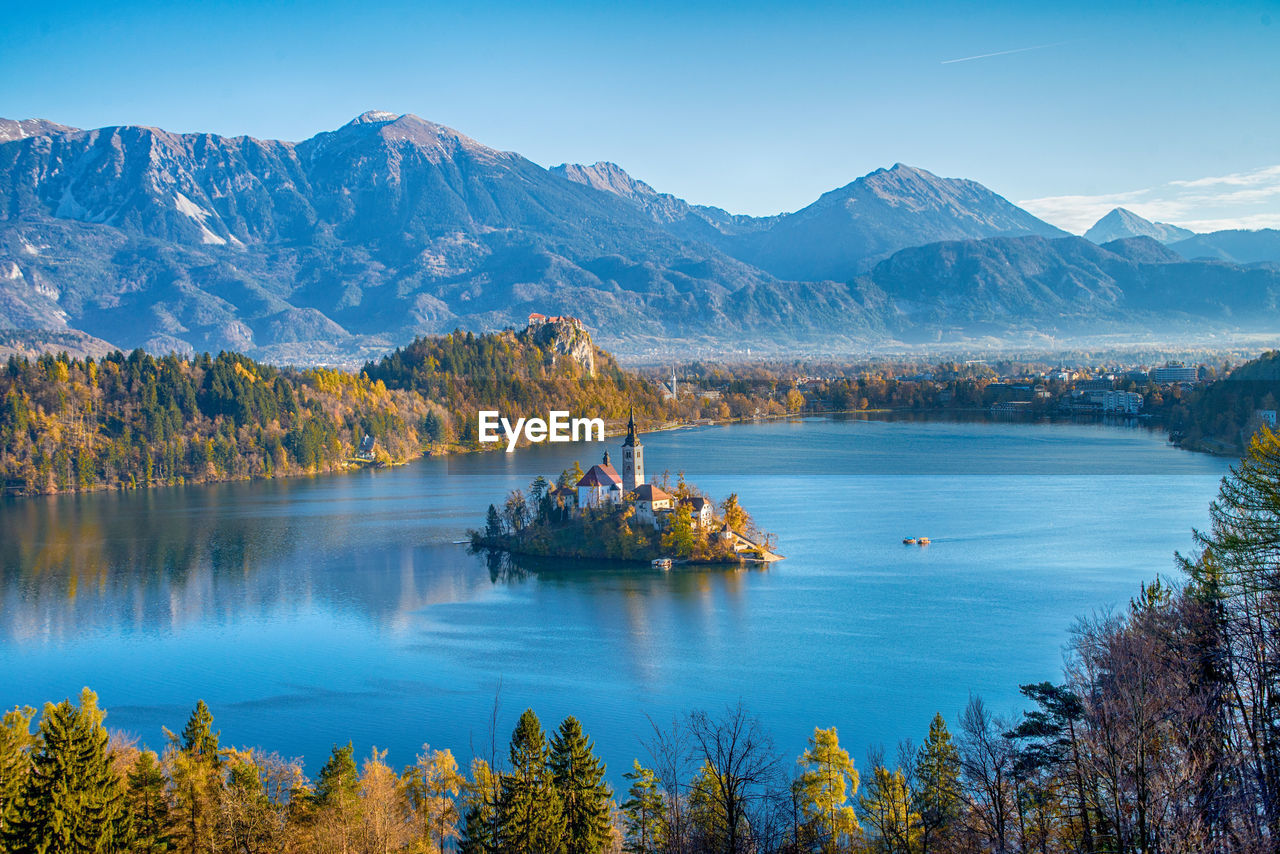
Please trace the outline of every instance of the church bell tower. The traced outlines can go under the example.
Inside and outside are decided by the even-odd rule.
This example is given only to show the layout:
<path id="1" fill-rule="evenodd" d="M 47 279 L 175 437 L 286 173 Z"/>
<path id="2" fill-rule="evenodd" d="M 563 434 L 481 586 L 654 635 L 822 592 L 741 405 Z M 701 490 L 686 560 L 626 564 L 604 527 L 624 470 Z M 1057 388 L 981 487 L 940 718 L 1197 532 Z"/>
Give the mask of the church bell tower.
<path id="1" fill-rule="evenodd" d="M 624 490 L 629 492 L 645 482 L 643 455 L 643 446 L 637 439 L 634 417 L 634 408 L 632 408 L 628 424 L 628 432 L 623 444 L 623 468 L 621 474 Z"/>

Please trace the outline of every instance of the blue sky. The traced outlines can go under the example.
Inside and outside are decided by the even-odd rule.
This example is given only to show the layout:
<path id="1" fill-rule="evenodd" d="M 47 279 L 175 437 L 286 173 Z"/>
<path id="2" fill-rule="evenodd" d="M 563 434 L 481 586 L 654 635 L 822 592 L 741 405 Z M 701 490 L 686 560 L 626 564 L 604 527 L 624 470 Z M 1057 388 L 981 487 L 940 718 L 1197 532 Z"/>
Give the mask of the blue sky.
<path id="1" fill-rule="evenodd" d="M 415 113 L 546 165 L 609 159 L 663 191 L 744 214 L 793 210 L 875 168 L 903 161 L 948 176 L 973 178 L 1065 227 L 1079 229 L 1116 202 L 1157 219 L 1208 226 L 1280 224 L 1280 2 L 1238 4 L 1148 3 L 1062 4 L 904 3 L 875 8 L 845 3 L 797 5 L 743 1 L 731 3 L 256 3 L 10 3 L 0 32 L 0 116 L 42 117 L 85 128 L 126 123 L 297 140 L 339 125 L 368 108 Z"/>

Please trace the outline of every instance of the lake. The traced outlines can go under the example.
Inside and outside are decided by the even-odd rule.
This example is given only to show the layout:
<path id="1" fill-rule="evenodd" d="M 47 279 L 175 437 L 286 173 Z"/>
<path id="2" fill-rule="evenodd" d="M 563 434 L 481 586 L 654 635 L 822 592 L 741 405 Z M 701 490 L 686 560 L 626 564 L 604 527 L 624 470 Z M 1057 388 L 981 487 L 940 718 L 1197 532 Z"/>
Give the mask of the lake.
<path id="1" fill-rule="evenodd" d="M 1172 552 L 1191 547 L 1191 528 L 1203 525 L 1227 461 L 1170 448 L 1159 433 L 1117 426 L 822 418 L 682 430 L 643 435 L 648 474 L 679 470 L 718 499 L 734 490 L 788 559 L 764 569 L 673 569 L 563 562 L 492 572 L 485 559 L 456 544 L 508 490 L 582 460 L 584 469 L 621 441 L 427 460 L 396 469 L 326 477 L 0 501 L 0 706 L 36 705 L 93 687 L 108 711 L 107 723 L 161 748 L 163 726 L 179 731 L 198 697 L 208 701 L 225 744 L 261 746 L 319 768 L 332 745 L 353 739 L 359 754 L 386 747 L 395 766 L 411 762 L 423 743 L 452 749 L 461 762 L 488 750 L 488 721 L 499 683 L 499 743 L 504 746 L 519 712 L 532 706 L 549 729 L 568 713 L 580 718 L 618 782 L 655 721 L 696 708 L 719 709 L 740 699 L 768 726 L 786 757 L 798 755 L 814 726 L 834 726 L 859 763 L 867 745 L 922 738 L 935 711 L 953 723 L 973 691 L 1001 713 L 1017 712 L 1019 683 L 1057 679 L 1072 620 L 1095 610 L 1124 606 L 1145 579 L 1176 576 Z M 928 548 L 903 546 L 903 536 L 932 537 Z"/>

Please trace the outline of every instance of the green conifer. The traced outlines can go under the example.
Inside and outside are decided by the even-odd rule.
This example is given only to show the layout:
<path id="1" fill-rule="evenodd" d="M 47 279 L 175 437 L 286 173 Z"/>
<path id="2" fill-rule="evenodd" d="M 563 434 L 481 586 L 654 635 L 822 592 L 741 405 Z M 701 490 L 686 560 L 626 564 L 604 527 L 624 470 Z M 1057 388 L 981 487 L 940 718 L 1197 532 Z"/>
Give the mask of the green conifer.
<path id="1" fill-rule="evenodd" d="M 198 700 L 181 734 L 165 731 L 170 744 L 165 756 L 173 786 L 172 826 L 183 850 L 194 853 L 213 843 L 219 796 L 221 791 L 219 744 L 219 733 L 212 730 L 213 716 L 203 700 Z"/>
<path id="2" fill-rule="evenodd" d="M 128 785 L 127 796 L 132 823 L 134 842 L 133 851 L 137 854 L 157 854 L 170 850 L 171 843 L 169 807 L 165 792 L 165 779 L 156 753 L 145 749 L 137 759 L 127 778 Z"/>
<path id="3" fill-rule="evenodd" d="M 565 854 L 594 854 L 603 850 L 610 838 L 609 802 L 613 793 L 604 781 L 605 766 L 594 754 L 591 742 L 583 732 L 580 722 L 572 715 L 563 721 L 551 742 L 550 765 L 555 785 L 561 799 L 565 828 Z"/>
<path id="4" fill-rule="evenodd" d="M 29 775 L 32 760 L 31 753 L 37 741 L 29 728 L 36 711 L 30 707 L 15 707 L 4 715 L 0 723 L 0 834 L 2 836 L 8 810 L 16 800 Z"/>
<path id="5" fill-rule="evenodd" d="M 32 755 L 31 770 L 20 791 L 6 824 L 0 849 L 11 854 L 108 854 L 127 851 L 130 843 L 129 820 L 121 784 L 112 767 L 107 753 L 108 735 L 102 724 L 104 715 L 97 707 L 97 696 L 87 688 L 82 691 L 78 708 L 67 699 L 57 705 L 47 704 L 40 721 L 38 739 Z"/>
<path id="6" fill-rule="evenodd" d="M 357 797 L 359 786 L 359 777 L 354 757 L 353 743 L 349 741 L 345 746 L 334 745 L 330 757 L 319 773 L 315 793 L 315 800 L 318 806 L 339 805 Z"/>
<path id="7" fill-rule="evenodd" d="M 202 757 L 216 765 L 220 761 L 218 756 L 220 732 L 212 731 L 213 716 L 202 698 L 198 702 L 182 732 L 181 749 L 189 755 Z"/>
<path id="8" fill-rule="evenodd" d="M 655 772 L 644 768 L 635 760 L 633 770 L 623 776 L 631 782 L 627 799 L 622 805 L 625 827 L 624 851 L 628 854 L 657 854 L 662 848 L 665 824 L 663 820 L 664 803 Z"/>
<path id="9" fill-rule="evenodd" d="M 946 829 L 959 818 L 961 807 L 961 791 L 959 778 L 961 766 L 960 756 L 941 714 L 936 714 L 930 726 L 928 737 L 918 751 L 916 759 L 915 778 L 917 790 L 914 805 L 919 817 L 922 849 L 927 852 L 935 839 L 945 833 Z"/>
<path id="10" fill-rule="evenodd" d="M 505 854 L 561 854 L 564 850 L 565 824 L 562 804 L 549 767 L 549 748 L 538 718 L 530 708 L 521 715 L 513 734 L 510 746 L 511 772 L 502 775 L 501 790 L 498 807 L 499 830 L 498 848 Z"/>
<path id="11" fill-rule="evenodd" d="M 503 526 L 501 517 L 495 505 L 491 503 L 489 506 L 486 519 L 485 536 L 491 539 L 496 539 L 502 535 L 503 531 Z"/>

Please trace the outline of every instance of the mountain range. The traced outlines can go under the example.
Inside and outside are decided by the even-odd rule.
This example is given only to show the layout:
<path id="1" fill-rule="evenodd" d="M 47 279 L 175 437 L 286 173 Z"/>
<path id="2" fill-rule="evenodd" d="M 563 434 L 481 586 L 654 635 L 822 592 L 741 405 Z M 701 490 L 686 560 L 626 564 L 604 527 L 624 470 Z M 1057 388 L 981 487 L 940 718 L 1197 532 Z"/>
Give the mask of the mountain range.
<path id="1" fill-rule="evenodd" d="M 763 218 L 737 215 L 658 192 L 611 162 L 546 168 L 419 117 L 373 111 L 301 143 L 173 132 L 134 126 L 81 130 L 41 120 L 0 121 L 0 332 L 50 338 L 73 334 L 158 352 L 233 349 L 282 363 L 354 363 L 420 334 L 521 326 L 530 312 L 579 315 L 606 346 L 630 358 L 752 348 L 754 352 L 858 352 L 908 343 L 1024 340 L 1116 330 L 1162 334 L 1167 328 L 1220 331 L 1274 328 L 1280 280 L 1275 232 L 1221 232 L 1162 245 L 1174 232 L 1123 211 L 1090 230 L 1104 245 L 1065 234 L 974 181 L 945 178 L 902 164 L 874 171 L 792 213 Z"/>

